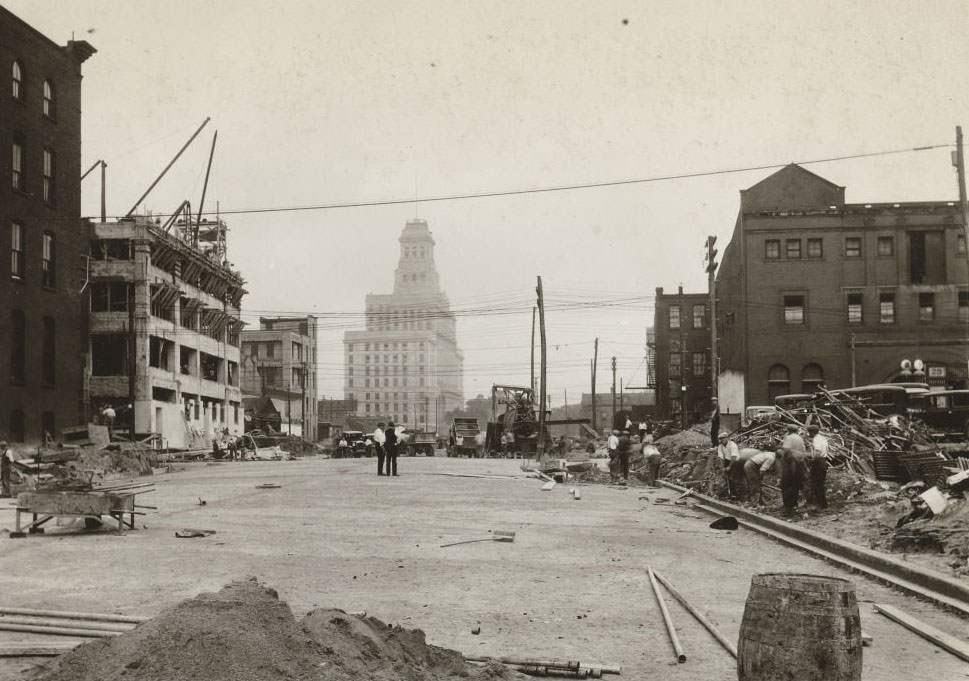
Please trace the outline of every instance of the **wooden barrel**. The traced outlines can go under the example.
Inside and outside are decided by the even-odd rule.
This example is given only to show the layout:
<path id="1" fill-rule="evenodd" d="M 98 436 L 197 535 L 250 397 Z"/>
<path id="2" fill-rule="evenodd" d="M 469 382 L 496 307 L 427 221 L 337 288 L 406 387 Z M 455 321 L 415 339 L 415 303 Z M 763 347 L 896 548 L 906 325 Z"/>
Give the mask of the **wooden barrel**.
<path id="1" fill-rule="evenodd" d="M 753 575 L 741 625 L 738 646 L 738 681 L 857 681 L 861 679 L 862 661 L 861 626 L 854 585 L 846 580 L 830 577 L 800 574 L 777 573 Z"/>

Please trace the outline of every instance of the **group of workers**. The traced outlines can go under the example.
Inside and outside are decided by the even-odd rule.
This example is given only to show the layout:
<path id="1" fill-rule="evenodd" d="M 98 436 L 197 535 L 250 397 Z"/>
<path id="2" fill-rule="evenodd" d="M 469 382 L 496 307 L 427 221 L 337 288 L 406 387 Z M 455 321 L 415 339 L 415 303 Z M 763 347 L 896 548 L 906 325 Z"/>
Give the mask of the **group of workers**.
<path id="1" fill-rule="evenodd" d="M 774 451 L 766 451 L 750 448 L 739 448 L 726 431 L 719 431 L 716 452 L 722 466 L 729 496 L 734 499 L 744 498 L 757 505 L 764 505 L 762 477 L 777 463 L 784 515 L 794 514 L 803 490 L 808 505 L 823 509 L 827 507 L 825 485 L 828 466 L 828 441 L 821 433 L 817 424 L 808 424 L 807 429 L 807 438 L 803 437 L 798 426 L 791 424 L 779 447 Z M 742 494 L 741 486 L 745 483 L 746 495 Z"/>
<path id="2" fill-rule="evenodd" d="M 660 453 L 653 443 L 653 435 L 647 432 L 645 426 L 641 429 L 641 435 L 631 435 L 629 429 L 627 420 L 627 429 L 621 430 L 613 430 L 607 440 L 607 448 L 610 460 L 609 465 L 610 474 L 613 481 L 624 483 L 628 480 L 631 455 L 635 448 L 640 448 L 645 460 L 646 483 L 654 487 L 659 476 L 659 470 L 661 459 Z"/>

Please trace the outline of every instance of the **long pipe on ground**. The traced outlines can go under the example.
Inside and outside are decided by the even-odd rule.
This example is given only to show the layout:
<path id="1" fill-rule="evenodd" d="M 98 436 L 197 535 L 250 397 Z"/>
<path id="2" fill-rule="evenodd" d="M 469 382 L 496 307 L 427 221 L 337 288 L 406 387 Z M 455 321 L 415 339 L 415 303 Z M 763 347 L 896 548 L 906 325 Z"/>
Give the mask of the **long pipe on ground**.
<path id="1" fill-rule="evenodd" d="M 676 656 L 677 662 L 682 663 L 686 662 L 686 655 L 681 645 L 670 615 L 667 607 L 660 591 L 652 567 L 647 567 L 648 575 L 658 604 L 660 609 Z"/>
<path id="2" fill-rule="evenodd" d="M 49 617 L 66 619 L 85 620 L 132 623 L 137 624 L 146 622 L 151 618 L 138 616 L 127 616 L 123 615 L 49 610 L 42 610 L 0 606 L 0 614 L 41 617 Z"/>
<path id="3" fill-rule="evenodd" d="M 8 624 L 0 623 L 0 630 L 64 636 L 85 637 L 109 637 L 121 634 L 121 631 L 114 631 L 114 632 L 64 627 L 54 627 Z"/>
<path id="4" fill-rule="evenodd" d="M 732 643 L 703 615 L 663 576 L 659 572 L 653 571 L 655 577 L 678 602 L 696 618 L 733 657 L 737 658 L 738 654 L 736 646 Z"/>
<path id="5" fill-rule="evenodd" d="M 121 623 L 82 621 L 71 621 L 67 622 L 54 618 L 15 617 L 4 616 L 0 618 L 0 624 L 23 625 L 46 627 L 66 627 L 80 629 L 111 632 L 128 631 L 130 628 Z"/>

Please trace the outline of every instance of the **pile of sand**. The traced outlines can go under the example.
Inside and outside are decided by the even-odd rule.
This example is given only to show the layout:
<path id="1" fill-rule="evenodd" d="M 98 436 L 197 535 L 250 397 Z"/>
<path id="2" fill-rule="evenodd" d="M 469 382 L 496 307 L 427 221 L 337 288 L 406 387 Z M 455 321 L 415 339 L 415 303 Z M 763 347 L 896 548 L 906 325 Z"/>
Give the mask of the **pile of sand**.
<path id="1" fill-rule="evenodd" d="M 391 627 L 373 617 L 361 618 L 333 609 L 317 609 L 298 622 L 285 602 L 280 601 L 276 592 L 252 579 L 230 583 L 217 593 L 205 593 L 183 602 L 125 634 L 86 643 L 59 658 L 30 678 L 40 681 L 268 681 L 443 681 L 526 678 L 496 663 L 481 668 L 465 663 L 460 653 L 426 644 L 423 631 Z"/>

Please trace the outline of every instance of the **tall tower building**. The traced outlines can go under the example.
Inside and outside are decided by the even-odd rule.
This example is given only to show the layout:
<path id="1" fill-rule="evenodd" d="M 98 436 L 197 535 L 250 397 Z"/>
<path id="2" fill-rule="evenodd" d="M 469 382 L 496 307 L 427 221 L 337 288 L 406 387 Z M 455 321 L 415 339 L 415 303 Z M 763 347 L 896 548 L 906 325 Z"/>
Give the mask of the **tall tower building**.
<path id="1" fill-rule="evenodd" d="M 457 345 L 455 317 L 450 310 L 448 298 L 441 289 L 434 261 L 434 240 L 424 219 L 408 220 L 399 238 L 400 250 L 392 294 L 368 294 L 366 298 L 365 330 L 347 331 L 345 335 L 345 398 L 356 400 L 358 415 L 405 424 L 416 429 L 444 431 L 443 413 L 463 406 L 463 356 Z"/>

